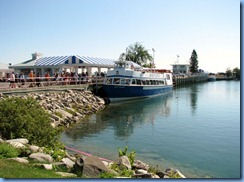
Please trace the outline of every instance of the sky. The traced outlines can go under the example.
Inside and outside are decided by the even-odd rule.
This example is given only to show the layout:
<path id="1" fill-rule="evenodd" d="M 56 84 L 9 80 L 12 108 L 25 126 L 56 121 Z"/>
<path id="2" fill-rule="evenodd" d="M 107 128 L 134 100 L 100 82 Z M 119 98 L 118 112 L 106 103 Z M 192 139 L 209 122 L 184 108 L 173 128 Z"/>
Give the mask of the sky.
<path id="1" fill-rule="evenodd" d="M 237 67 L 240 68 L 240 1 L 236 0 L 0 0 L 0 62 L 7 64 L 16 64 L 31 59 L 31 54 L 35 52 L 39 52 L 46 56 L 58 56 L 75 55 L 114 59 L 118 59 L 121 53 L 125 52 L 126 48 L 136 42 L 140 43 L 153 55 L 152 47 L 155 51 L 155 63 L 157 68 L 172 69 L 171 63 L 188 64 L 193 50 L 196 50 L 198 57 L 198 67 L 207 72 L 225 72 L 227 68 L 232 69 Z"/>

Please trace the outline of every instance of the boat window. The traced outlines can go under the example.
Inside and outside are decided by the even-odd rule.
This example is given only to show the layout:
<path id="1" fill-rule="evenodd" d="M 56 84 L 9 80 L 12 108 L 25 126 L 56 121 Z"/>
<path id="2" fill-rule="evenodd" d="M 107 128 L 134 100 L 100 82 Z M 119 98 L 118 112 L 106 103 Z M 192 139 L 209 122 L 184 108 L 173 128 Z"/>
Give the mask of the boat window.
<path id="1" fill-rule="evenodd" d="M 130 79 L 125 79 L 125 84 L 129 85 L 130 83 Z"/>
<path id="2" fill-rule="evenodd" d="M 146 85 L 149 85 L 150 83 L 150 81 L 148 80 L 146 80 Z"/>
<path id="3" fill-rule="evenodd" d="M 169 79 L 170 81 L 170 75 L 168 74 L 166 76 L 168 81 Z"/>
<path id="4" fill-rule="evenodd" d="M 164 81 L 160 80 L 159 83 L 159 85 L 164 85 Z"/>
<path id="5" fill-rule="evenodd" d="M 113 84 L 119 84 L 120 82 L 120 78 L 114 78 L 114 80 Z"/>
<path id="6" fill-rule="evenodd" d="M 120 81 L 121 84 L 125 84 L 125 79 L 122 78 Z"/>
<path id="7" fill-rule="evenodd" d="M 126 79 L 122 78 L 120 82 L 121 84 L 125 84 L 129 85 L 130 81 L 130 79 Z"/>
<path id="8" fill-rule="evenodd" d="M 136 81 L 137 85 L 141 85 L 141 80 L 137 79 Z"/>
<path id="9" fill-rule="evenodd" d="M 107 84 L 112 84 L 112 78 L 107 78 L 106 83 Z"/>
<path id="10" fill-rule="evenodd" d="M 134 79 L 132 79 L 132 84 L 136 84 L 136 80 Z"/>

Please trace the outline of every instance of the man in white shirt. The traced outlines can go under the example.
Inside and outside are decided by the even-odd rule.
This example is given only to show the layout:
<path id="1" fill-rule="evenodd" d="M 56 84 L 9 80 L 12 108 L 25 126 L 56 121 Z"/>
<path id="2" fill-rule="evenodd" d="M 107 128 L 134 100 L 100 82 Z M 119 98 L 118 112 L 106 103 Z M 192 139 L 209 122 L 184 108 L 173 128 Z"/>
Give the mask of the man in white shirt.
<path id="1" fill-rule="evenodd" d="M 16 88 L 15 79 L 15 75 L 13 71 L 10 75 L 10 88 Z"/>

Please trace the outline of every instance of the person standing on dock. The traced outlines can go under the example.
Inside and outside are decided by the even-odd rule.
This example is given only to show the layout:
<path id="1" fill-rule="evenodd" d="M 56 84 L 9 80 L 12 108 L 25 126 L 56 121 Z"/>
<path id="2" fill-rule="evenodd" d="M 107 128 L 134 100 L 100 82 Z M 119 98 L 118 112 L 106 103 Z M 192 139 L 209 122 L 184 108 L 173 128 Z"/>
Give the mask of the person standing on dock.
<path id="1" fill-rule="evenodd" d="M 33 83 L 31 82 L 34 82 L 34 76 L 33 71 L 30 71 L 29 76 L 29 83 L 30 81 L 29 87 L 33 87 Z"/>
<path id="2" fill-rule="evenodd" d="M 50 85 L 50 80 L 51 80 L 49 72 L 46 72 L 45 76 L 46 86 Z"/>
<path id="3" fill-rule="evenodd" d="M 15 79 L 15 75 L 13 71 L 10 75 L 10 86 L 8 87 L 12 88 L 16 88 Z"/>

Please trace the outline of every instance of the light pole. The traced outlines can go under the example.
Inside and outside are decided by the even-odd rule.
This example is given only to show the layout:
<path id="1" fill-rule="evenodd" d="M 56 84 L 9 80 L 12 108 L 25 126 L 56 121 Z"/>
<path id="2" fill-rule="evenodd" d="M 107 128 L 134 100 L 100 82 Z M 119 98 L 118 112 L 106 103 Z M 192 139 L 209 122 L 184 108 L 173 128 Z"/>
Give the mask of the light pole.
<path id="1" fill-rule="evenodd" d="M 155 50 L 156 49 L 152 48 L 153 54 L 153 61 L 152 64 L 154 68 L 154 62 L 155 54 Z"/>

